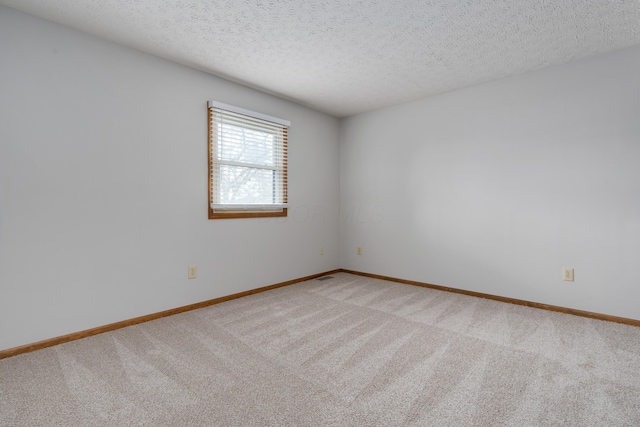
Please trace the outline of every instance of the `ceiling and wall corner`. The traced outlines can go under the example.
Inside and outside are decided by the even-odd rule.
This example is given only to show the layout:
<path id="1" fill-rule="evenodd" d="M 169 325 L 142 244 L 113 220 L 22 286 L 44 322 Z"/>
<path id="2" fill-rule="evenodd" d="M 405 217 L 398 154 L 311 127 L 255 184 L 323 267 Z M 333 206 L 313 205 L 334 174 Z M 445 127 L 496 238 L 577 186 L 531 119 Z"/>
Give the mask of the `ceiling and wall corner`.
<path id="1" fill-rule="evenodd" d="M 273 94 L 339 117 L 344 117 L 457 89 L 628 47 L 640 43 L 640 0 L 510 0 L 470 1 L 374 0 L 363 2 L 344 0 L 285 0 L 273 2 L 258 1 L 206 0 L 173 1 L 165 0 L 65 0 L 52 2 L 37 0 L 0 0 L 1 4 Z"/>

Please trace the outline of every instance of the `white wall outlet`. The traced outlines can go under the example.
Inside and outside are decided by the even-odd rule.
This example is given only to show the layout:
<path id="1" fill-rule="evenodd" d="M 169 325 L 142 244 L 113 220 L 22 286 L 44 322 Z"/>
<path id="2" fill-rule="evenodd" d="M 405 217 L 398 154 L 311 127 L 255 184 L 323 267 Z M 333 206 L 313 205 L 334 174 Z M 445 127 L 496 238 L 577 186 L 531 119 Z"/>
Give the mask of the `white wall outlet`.
<path id="1" fill-rule="evenodd" d="M 363 247 L 359 246 L 357 248 L 357 255 L 362 255 L 362 248 Z"/>
<path id="2" fill-rule="evenodd" d="M 563 268 L 563 280 L 565 281 L 569 281 L 573 282 L 574 280 L 574 269 L 572 268 Z"/>
<path id="3" fill-rule="evenodd" d="M 324 246 L 321 246 L 320 249 L 320 255 L 324 255 Z"/>
<path id="4" fill-rule="evenodd" d="M 189 266 L 188 267 L 188 279 L 193 279 L 197 278 L 197 266 L 193 265 Z"/>

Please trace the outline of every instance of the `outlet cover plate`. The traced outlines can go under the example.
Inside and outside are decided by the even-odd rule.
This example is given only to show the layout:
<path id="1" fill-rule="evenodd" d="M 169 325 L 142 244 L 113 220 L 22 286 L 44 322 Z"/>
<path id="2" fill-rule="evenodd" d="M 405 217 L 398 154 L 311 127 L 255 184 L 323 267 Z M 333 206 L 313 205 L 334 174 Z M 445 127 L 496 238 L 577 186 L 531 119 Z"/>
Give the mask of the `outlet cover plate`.
<path id="1" fill-rule="evenodd" d="M 189 266 L 188 267 L 188 279 L 193 279 L 197 278 L 197 266 L 193 265 Z"/>
<path id="2" fill-rule="evenodd" d="M 574 269 L 572 268 L 563 268 L 563 280 L 565 281 L 569 281 L 573 282 L 574 280 Z"/>

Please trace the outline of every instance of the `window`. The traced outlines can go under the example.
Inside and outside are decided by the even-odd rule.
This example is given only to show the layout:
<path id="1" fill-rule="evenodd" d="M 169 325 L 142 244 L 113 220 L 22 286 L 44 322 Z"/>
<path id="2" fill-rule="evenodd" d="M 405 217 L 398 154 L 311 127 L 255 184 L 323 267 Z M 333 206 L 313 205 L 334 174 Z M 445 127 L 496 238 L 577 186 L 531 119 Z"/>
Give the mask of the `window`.
<path id="1" fill-rule="evenodd" d="M 291 124 L 287 121 L 210 100 L 208 107 L 209 129 L 209 219 L 259 217 L 287 216 L 287 129 Z"/>

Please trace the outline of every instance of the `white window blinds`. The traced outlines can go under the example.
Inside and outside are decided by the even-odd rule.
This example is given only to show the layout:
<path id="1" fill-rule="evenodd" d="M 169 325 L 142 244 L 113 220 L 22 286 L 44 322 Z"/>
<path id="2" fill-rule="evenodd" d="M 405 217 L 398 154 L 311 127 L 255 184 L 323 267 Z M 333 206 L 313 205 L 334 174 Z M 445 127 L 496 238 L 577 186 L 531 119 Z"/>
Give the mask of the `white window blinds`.
<path id="1" fill-rule="evenodd" d="M 216 102 L 209 101 L 210 148 L 210 192 L 211 208 L 215 211 L 266 211 L 281 210 L 287 207 L 287 129 L 289 125 L 287 121 Z"/>

